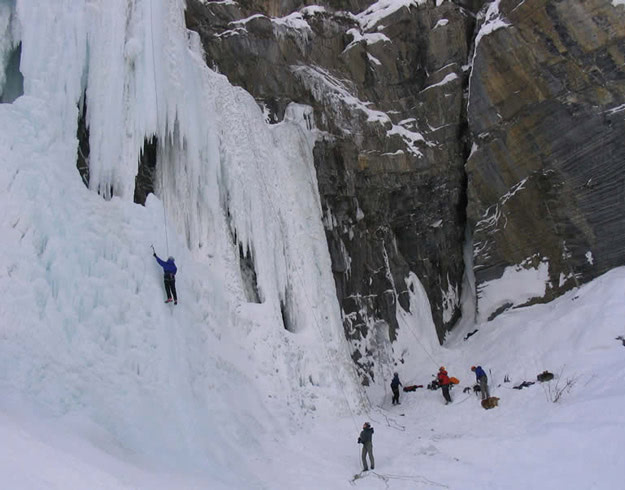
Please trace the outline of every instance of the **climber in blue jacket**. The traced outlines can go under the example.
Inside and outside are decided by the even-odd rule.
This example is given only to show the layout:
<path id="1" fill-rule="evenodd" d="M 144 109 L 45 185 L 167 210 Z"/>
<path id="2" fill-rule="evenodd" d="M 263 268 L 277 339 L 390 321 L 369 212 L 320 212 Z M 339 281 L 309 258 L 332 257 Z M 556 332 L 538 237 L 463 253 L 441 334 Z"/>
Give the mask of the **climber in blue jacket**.
<path id="1" fill-rule="evenodd" d="M 472 366 L 471 369 L 476 375 L 476 380 L 479 384 L 482 397 L 483 400 L 490 397 L 488 386 L 488 380 L 487 376 L 485 372 L 481 366 Z"/>
<path id="2" fill-rule="evenodd" d="M 175 285 L 175 276 L 177 272 L 177 268 L 175 264 L 174 257 L 170 256 L 166 261 L 161 260 L 154 251 L 153 255 L 158 263 L 163 269 L 164 273 L 164 281 L 165 289 L 167 296 L 165 303 L 169 303 L 173 301 L 176 306 L 177 304 L 177 295 Z"/>

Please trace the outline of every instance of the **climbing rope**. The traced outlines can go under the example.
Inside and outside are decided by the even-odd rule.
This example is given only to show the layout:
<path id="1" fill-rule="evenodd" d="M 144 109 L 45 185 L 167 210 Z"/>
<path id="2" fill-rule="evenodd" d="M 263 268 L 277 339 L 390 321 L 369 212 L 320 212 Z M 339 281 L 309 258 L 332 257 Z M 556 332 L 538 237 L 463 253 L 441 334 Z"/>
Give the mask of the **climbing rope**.
<path id="1" fill-rule="evenodd" d="M 384 258 L 386 269 L 388 274 L 387 276 L 392 285 L 392 289 L 394 297 L 394 301 L 397 306 L 398 303 L 398 298 L 397 291 L 392 275 L 390 271 L 390 266 L 388 258 L 388 255 L 386 251 L 386 247 L 384 239 L 382 237 L 382 247 L 384 254 Z M 414 332 L 410 329 L 408 329 L 413 336 L 431 361 L 436 366 L 440 366 L 440 364 L 436 362 L 425 347 L 421 342 Z"/>
<path id="2" fill-rule="evenodd" d="M 398 423 L 395 419 L 388 416 L 383 412 L 381 407 L 377 406 L 377 410 L 380 415 L 385 418 L 386 423 L 387 427 L 398 431 L 405 432 L 407 428 L 403 425 Z M 369 415 L 372 421 L 379 423 L 379 422 Z"/>
<path id="3" fill-rule="evenodd" d="M 440 366 L 440 363 L 437 363 L 433 358 L 428 351 L 421 342 L 414 332 L 410 329 L 408 329 L 417 341 L 418 343 L 431 361 L 432 361 L 433 365 L 437 367 Z"/>
<path id="4" fill-rule="evenodd" d="M 445 488 L 449 488 L 449 486 L 444 484 L 433 481 L 421 475 L 398 475 L 381 473 L 374 471 L 367 471 L 355 475 L 350 481 L 351 486 L 355 486 L 358 480 L 365 478 L 377 478 L 383 481 L 388 489 L 389 485 L 389 480 L 411 481 L 415 484 L 424 485 L 428 488 L 436 487 Z"/>
<path id="5" fill-rule="evenodd" d="M 324 347 L 323 352 L 335 382 L 340 388 L 342 396 L 349 411 L 356 431 L 359 431 L 359 425 L 356 421 L 356 414 L 350 403 L 343 384 L 339 378 L 337 372 L 332 367 L 335 363 L 330 359 L 329 350 L 326 346 L 320 325 L 321 323 L 309 298 L 304 294 L 304 298 L 308 305 L 313 317 L 313 321 L 321 342 Z M 357 382 L 358 392 L 362 406 L 366 408 L 369 404 L 368 398 L 361 385 Z M 268 186 L 263 173 L 259 172 L 261 177 L 260 181 L 265 191 L 265 196 L 271 196 Z M 272 200 L 268 199 L 269 205 L 274 216 L 279 218 L 280 214 L 276 210 Z M 305 282 L 299 273 L 299 269 L 295 268 L 294 275 L 300 284 L 305 284 Z M 352 362 L 348 362 L 355 380 L 359 379 Z M 278 219 L 281 235 L 285 236 L 284 224 L 281 219 Z M 254 160 L 257 164 L 258 160 L 255 148 L 253 148 Z"/>
<path id="6" fill-rule="evenodd" d="M 155 95 L 156 113 L 156 131 L 158 134 L 158 122 L 160 113 L 156 72 L 155 51 L 154 34 L 153 36 L 154 24 L 152 1 L 148 2 L 150 11 L 150 32 L 152 52 L 151 51 Z M 157 168 L 160 178 L 160 183 L 161 195 L 163 206 L 163 216 L 166 245 L 167 256 L 169 256 L 169 249 L 167 225 L 167 221 L 165 201 L 165 194 L 163 182 L 163 176 L 164 170 L 161 164 L 160 172 Z M 158 149 L 157 147 L 156 155 L 158 156 Z"/>
<path id="7" fill-rule="evenodd" d="M 367 395 L 361 383 L 357 382 L 358 392 L 361 399 L 361 403 L 364 408 L 367 415 L 372 422 L 379 423 L 372 415 L 370 409 L 370 403 Z M 342 384 L 338 378 L 336 373 L 333 369 L 331 372 L 340 388 L 347 407 L 351 414 L 352 420 L 357 431 L 358 425 L 355 420 L 356 415 L 350 404 Z M 304 297 L 313 316 L 313 321 L 322 344 L 325 346 L 323 335 L 320 326 L 320 321 L 310 300 L 306 295 Z M 406 427 L 398 423 L 394 420 L 383 413 L 381 407 L 377 407 L 379 412 L 385 419 L 387 427 L 400 431 L 405 431 Z M 439 365 L 418 338 L 414 332 L 409 330 L 433 364 L 438 367 Z M 259 172 L 261 177 L 260 181 L 265 191 L 265 195 L 270 196 L 268 186 L 263 173 Z M 349 367 L 355 380 L 359 380 L 360 378 L 353 363 L 349 363 Z M 269 205 L 274 216 L 280 216 L 274 206 L 273 202 L 269 199 Z M 304 284 L 304 280 L 300 276 L 299 271 L 296 267 L 294 274 L 300 284 Z M 324 354 L 331 366 L 328 349 L 324 349 Z M 281 219 L 279 222 L 282 236 L 284 236 L 284 226 Z M 397 294 L 394 287 L 395 298 L 397 302 Z M 390 371 L 391 368 L 389 364 L 386 368 Z M 256 158 L 256 150 L 252 149 Z M 387 392 L 385 383 L 385 394 Z M 378 352 L 378 361 L 380 360 Z M 254 161 L 258 161 L 257 157 Z"/>

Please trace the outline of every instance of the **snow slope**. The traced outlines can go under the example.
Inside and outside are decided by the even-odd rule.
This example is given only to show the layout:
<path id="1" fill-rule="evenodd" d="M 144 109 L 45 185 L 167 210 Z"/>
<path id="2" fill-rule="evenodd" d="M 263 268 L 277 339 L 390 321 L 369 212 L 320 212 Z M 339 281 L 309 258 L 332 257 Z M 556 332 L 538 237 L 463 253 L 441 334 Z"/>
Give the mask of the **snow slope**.
<path id="1" fill-rule="evenodd" d="M 487 489 L 607 489 L 620 488 L 623 463 L 625 388 L 621 382 L 625 374 L 625 346 L 615 337 L 623 335 L 625 268 L 618 269 L 547 305 L 539 305 L 507 312 L 488 324 L 468 325 L 465 332 L 457 332 L 447 347 L 430 351 L 417 371 L 399 370 L 403 384 L 426 384 L 443 360 L 450 373 L 460 378 L 459 388 L 452 389 L 453 404 L 445 406 L 440 392 L 420 389 L 413 393 L 402 393 L 400 406 L 390 406 L 390 394 L 372 398 L 373 405 L 367 414 L 343 417 L 333 415 L 309 419 L 298 431 L 266 434 L 260 447 L 251 453 L 235 453 L 224 447 L 224 455 L 236 463 L 231 471 L 239 476 L 254 472 L 249 481 L 200 469 L 165 468 L 120 448 L 106 433 L 84 421 L 62 419 L 73 431 L 59 430 L 59 418 L 24 412 L 24 403 L 2 401 L 0 432 L 5 443 L 0 450 L 0 471 L 8 488 L 96 488 L 171 489 L 175 488 L 366 489 Z M 489 374 L 491 394 L 500 398 L 498 407 L 485 412 L 474 393 L 464 394 L 460 388 L 473 385 L 472 364 L 481 364 Z M 360 425 L 366 419 L 374 425 L 375 470 L 360 474 L 358 436 Z M 514 390 L 523 381 L 535 381 L 535 375 L 547 369 L 557 375 L 553 381 Z M 231 412 L 235 425 L 246 424 L 238 407 Z M 572 385 L 555 404 L 552 397 L 570 381 Z M 466 333 L 477 330 L 465 341 Z"/>
<path id="2" fill-rule="evenodd" d="M 372 397 L 372 411 L 355 422 L 371 421 L 375 429 L 374 444 L 377 468 L 352 481 L 359 468 L 358 428 L 350 420 L 335 420 L 296 435 L 294 447 L 309 446 L 310 460 L 296 460 L 294 468 L 271 488 L 402 489 L 543 489 L 613 489 L 621 487 L 621 472 L 625 459 L 621 449 L 625 441 L 625 384 L 625 348 L 618 336 L 625 336 L 623 291 L 625 287 L 625 268 L 619 268 L 547 305 L 537 305 L 507 312 L 488 323 L 466 325 L 449 339 L 446 346 L 423 352 L 423 360 L 416 370 L 398 368 L 403 384 L 427 384 L 442 363 L 452 376 L 460 378 L 460 385 L 452 390 L 453 403 L 445 407 L 441 392 L 419 389 L 413 393 L 402 393 L 400 406 L 392 407 L 389 392 L 383 397 Z M 489 375 L 492 396 L 500 398 L 498 408 L 486 411 L 472 392 L 465 394 L 462 388 L 474 386 L 475 378 L 469 368 L 473 365 L 482 365 Z M 520 390 L 512 388 L 524 381 L 536 381 L 536 376 L 545 370 L 555 373 L 555 379 L 547 384 L 536 383 Z M 562 396 L 556 404 L 552 401 L 560 391 Z M 476 333 L 464 340 L 467 334 L 478 329 Z"/>

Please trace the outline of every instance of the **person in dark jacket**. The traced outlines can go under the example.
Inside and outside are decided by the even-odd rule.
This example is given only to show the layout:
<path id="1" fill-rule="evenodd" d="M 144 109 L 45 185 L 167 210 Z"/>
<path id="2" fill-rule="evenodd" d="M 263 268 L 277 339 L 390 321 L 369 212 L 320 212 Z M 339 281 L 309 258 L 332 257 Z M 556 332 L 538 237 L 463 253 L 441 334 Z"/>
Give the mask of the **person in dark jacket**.
<path id="1" fill-rule="evenodd" d="M 398 374 L 396 371 L 393 378 L 391 382 L 391 387 L 393 394 L 392 403 L 393 405 L 398 404 L 400 404 L 399 399 L 400 394 L 399 389 L 399 385 L 403 386 L 399 379 Z"/>
<path id="2" fill-rule="evenodd" d="M 479 383 L 482 399 L 483 400 L 491 397 L 490 396 L 488 386 L 488 380 L 487 376 L 485 372 L 481 366 L 472 366 L 471 369 L 476 375 L 476 381 Z"/>
<path id="3" fill-rule="evenodd" d="M 175 285 L 175 277 L 177 270 L 174 260 L 172 256 L 168 257 L 167 261 L 164 261 L 159 258 L 154 251 L 153 255 L 158 263 L 163 269 L 164 273 L 164 280 L 165 290 L 167 295 L 167 299 L 165 303 L 171 303 L 173 297 L 174 304 L 177 305 L 177 295 Z"/>
<path id="4" fill-rule="evenodd" d="M 365 422 L 362 430 L 358 439 L 358 443 L 363 445 L 362 452 L 362 456 L 363 470 L 366 471 L 368 470 L 367 461 L 367 454 L 369 455 L 370 465 L 372 470 L 375 468 L 374 463 L 374 459 L 372 447 L 372 437 L 374 430 L 368 422 Z"/>
<path id="5" fill-rule="evenodd" d="M 451 381 L 445 368 L 446 367 L 440 367 L 437 377 L 437 380 L 441 388 L 444 397 L 446 401 L 446 405 L 452 402 L 450 395 L 449 389 L 451 384 Z"/>

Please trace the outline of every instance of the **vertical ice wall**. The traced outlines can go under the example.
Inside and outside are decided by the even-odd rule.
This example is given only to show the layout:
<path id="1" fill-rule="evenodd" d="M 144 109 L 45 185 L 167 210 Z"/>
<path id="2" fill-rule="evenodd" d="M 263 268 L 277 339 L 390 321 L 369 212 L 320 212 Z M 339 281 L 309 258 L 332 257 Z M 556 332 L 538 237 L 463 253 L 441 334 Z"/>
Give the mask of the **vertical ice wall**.
<path id="1" fill-rule="evenodd" d="M 134 449 L 180 444 L 191 451 L 204 444 L 216 459 L 229 459 L 216 446 L 233 444 L 253 421 L 252 413 L 266 413 L 265 391 L 273 393 L 271 410 L 298 419 L 327 406 L 344 413 L 361 402 L 342 329 L 320 211 L 310 141 L 303 128 L 291 121 L 269 127 L 251 96 L 205 66 L 197 37 L 184 28 L 184 0 L 60 0 L 52 2 L 18 0 L 1 3 L 0 21 L 15 34 L 10 46 L 22 43 L 20 70 L 24 77 L 24 95 L 11 104 L 0 104 L 0 154 L 4 166 L 0 182 L 2 207 L 0 251 L 8 262 L 0 277 L 5 325 L 0 362 L 0 380 L 61 412 L 83 410 Z M 159 201 L 149 197 L 145 209 L 132 203 L 138 158 L 145 138 L 158 137 L 156 188 Z M 178 287 L 184 299 L 174 315 L 162 308 L 159 271 L 148 251 L 151 242 L 163 253 L 173 253 L 182 269 Z M 76 165 L 78 107 L 83 96 L 87 102 L 87 122 L 90 132 L 90 192 L 83 187 Z M 252 256 L 261 304 L 247 303 L 239 268 L 239 246 Z M 246 415 L 231 417 L 232 401 L 243 397 L 248 403 L 235 408 Z"/>

